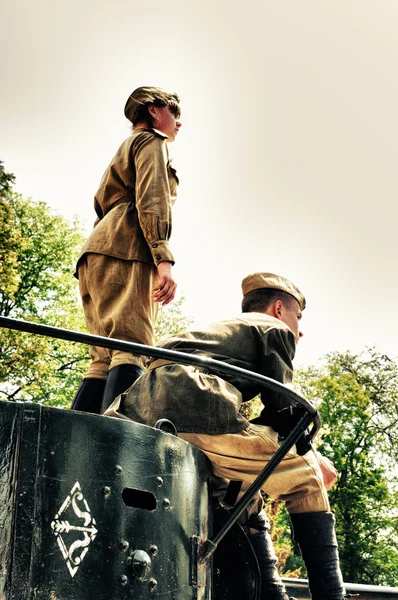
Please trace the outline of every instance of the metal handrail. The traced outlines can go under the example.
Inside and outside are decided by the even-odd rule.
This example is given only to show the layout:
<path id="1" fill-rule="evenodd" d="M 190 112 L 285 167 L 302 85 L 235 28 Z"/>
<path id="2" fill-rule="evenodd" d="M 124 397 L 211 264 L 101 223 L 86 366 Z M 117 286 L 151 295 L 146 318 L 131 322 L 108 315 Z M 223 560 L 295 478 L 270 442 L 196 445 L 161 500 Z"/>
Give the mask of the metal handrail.
<path id="1" fill-rule="evenodd" d="M 118 350 L 126 351 L 135 354 L 170 360 L 180 363 L 197 366 L 204 367 L 210 370 L 240 376 L 255 382 L 261 386 L 283 394 L 285 398 L 304 407 L 313 418 L 316 430 L 312 435 L 316 434 L 320 426 L 320 422 L 316 407 L 311 402 L 289 387 L 270 378 L 260 374 L 204 356 L 167 349 L 89 334 L 77 332 L 71 330 L 0 316 L 0 327 L 32 333 L 39 335 Z"/>
<path id="2" fill-rule="evenodd" d="M 351 583 L 346 583 L 345 581 L 344 585 L 348 598 L 351 594 L 354 600 L 398 600 L 398 587 L 393 587 L 372 585 Z M 311 595 L 309 591 L 308 580 L 304 579 L 282 578 L 282 580 L 289 594 L 295 594 L 300 599 L 310 599 Z"/>

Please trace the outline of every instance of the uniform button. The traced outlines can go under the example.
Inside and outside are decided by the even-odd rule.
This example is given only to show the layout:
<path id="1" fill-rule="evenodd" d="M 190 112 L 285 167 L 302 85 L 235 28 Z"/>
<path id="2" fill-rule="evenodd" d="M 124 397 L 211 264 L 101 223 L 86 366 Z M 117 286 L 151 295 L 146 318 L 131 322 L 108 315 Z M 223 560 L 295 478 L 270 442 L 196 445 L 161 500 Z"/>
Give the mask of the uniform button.
<path id="1" fill-rule="evenodd" d="M 157 248 L 158 246 L 158 244 L 157 243 L 153 243 L 152 246 L 152 248 Z"/>

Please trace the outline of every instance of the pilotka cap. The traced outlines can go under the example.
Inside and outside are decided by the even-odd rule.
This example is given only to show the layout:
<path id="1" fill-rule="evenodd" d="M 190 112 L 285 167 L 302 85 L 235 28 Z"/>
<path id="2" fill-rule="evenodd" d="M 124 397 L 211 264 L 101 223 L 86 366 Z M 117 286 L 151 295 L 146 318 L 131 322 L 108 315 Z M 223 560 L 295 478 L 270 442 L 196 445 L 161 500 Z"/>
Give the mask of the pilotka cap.
<path id="1" fill-rule="evenodd" d="M 302 293 L 288 280 L 283 277 L 270 273 L 264 273 L 258 272 L 249 275 L 242 280 L 242 288 L 243 296 L 254 290 L 265 289 L 274 289 L 282 291 L 294 297 L 300 305 L 301 310 L 304 310 L 306 305 L 306 300 Z"/>
<path id="2" fill-rule="evenodd" d="M 160 100 L 167 105 L 171 103 L 175 104 L 179 104 L 180 100 L 178 95 L 174 93 L 168 93 L 160 88 L 152 87 L 139 87 L 129 97 L 126 103 L 124 111 L 125 116 L 133 123 L 135 119 L 136 112 L 139 107 L 145 104 L 149 104 L 153 103 L 157 100 Z"/>

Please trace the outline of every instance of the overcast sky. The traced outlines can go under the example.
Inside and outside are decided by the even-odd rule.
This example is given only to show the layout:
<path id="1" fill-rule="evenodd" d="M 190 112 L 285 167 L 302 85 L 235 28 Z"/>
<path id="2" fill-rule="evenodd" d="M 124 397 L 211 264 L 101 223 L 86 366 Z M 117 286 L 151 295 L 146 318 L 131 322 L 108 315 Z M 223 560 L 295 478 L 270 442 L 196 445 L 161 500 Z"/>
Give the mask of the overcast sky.
<path id="1" fill-rule="evenodd" d="M 1 7 L 0 161 L 17 177 L 16 190 L 36 200 L 43 200 L 67 217 L 79 214 L 89 232 L 94 219 L 93 197 L 107 164 L 130 130 L 122 111 L 128 95 L 141 84 L 159 86 L 181 95 L 183 125 L 176 142 L 168 146 L 182 182 L 174 212 L 172 247 L 176 257 L 175 276 L 187 300 L 186 310 L 199 323 L 231 316 L 240 311 L 240 279 L 255 270 L 272 271 L 290 278 L 308 298 L 302 325 L 305 336 L 298 346 L 297 364 L 309 364 L 328 351 L 349 349 L 356 352 L 374 344 L 381 351 L 397 358 L 397 262 L 398 8 L 397 0 L 250 0 L 154 1 L 117 0 L 98 2 L 86 0 L 12 0 Z"/>

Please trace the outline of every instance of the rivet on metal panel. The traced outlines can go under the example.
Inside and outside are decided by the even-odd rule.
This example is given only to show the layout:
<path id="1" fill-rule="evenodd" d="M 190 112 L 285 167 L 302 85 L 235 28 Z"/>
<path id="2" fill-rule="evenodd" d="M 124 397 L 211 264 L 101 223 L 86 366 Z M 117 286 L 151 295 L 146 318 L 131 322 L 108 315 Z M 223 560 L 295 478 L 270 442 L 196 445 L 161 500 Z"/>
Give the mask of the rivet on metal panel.
<path id="1" fill-rule="evenodd" d="M 134 574 L 136 578 L 142 581 L 145 581 L 151 569 L 151 560 L 149 556 L 145 551 L 141 550 L 136 550 L 132 555 L 132 560 L 131 567 Z"/>
<path id="2" fill-rule="evenodd" d="M 163 502 L 163 505 L 165 509 L 169 509 L 170 507 L 170 500 L 166 498 L 165 498 Z"/>
<path id="3" fill-rule="evenodd" d="M 121 549 L 125 552 L 129 549 L 129 542 L 125 540 L 121 541 L 120 545 Z"/>
<path id="4" fill-rule="evenodd" d="M 159 486 L 160 487 L 163 483 L 163 479 L 160 477 L 156 477 L 155 481 L 157 486 Z"/>
<path id="5" fill-rule="evenodd" d="M 110 496 L 111 492 L 111 490 L 108 486 L 104 486 L 102 490 L 103 493 L 105 497 L 106 497 Z"/>
<path id="6" fill-rule="evenodd" d="M 122 575 L 120 579 L 120 582 L 122 586 L 125 586 L 127 584 L 128 580 L 127 576 L 126 575 Z"/>
<path id="7" fill-rule="evenodd" d="M 151 545 L 149 551 L 150 549 L 150 553 L 154 556 L 158 553 L 158 547 L 155 545 Z"/>
<path id="8" fill-rule="evenodd" d="M 149 584 L 151 591 L 154 591 L 156 589 L 157 585 L 157 581 L 155 579 L 151 578 L 149 582 Z"/>
<path id="9" fill-rule="evenodd" d="M 116 465 L 115 468 L 115 473 L 118 475 L 122 473 L 122 467 L 120 465 Z"/>

